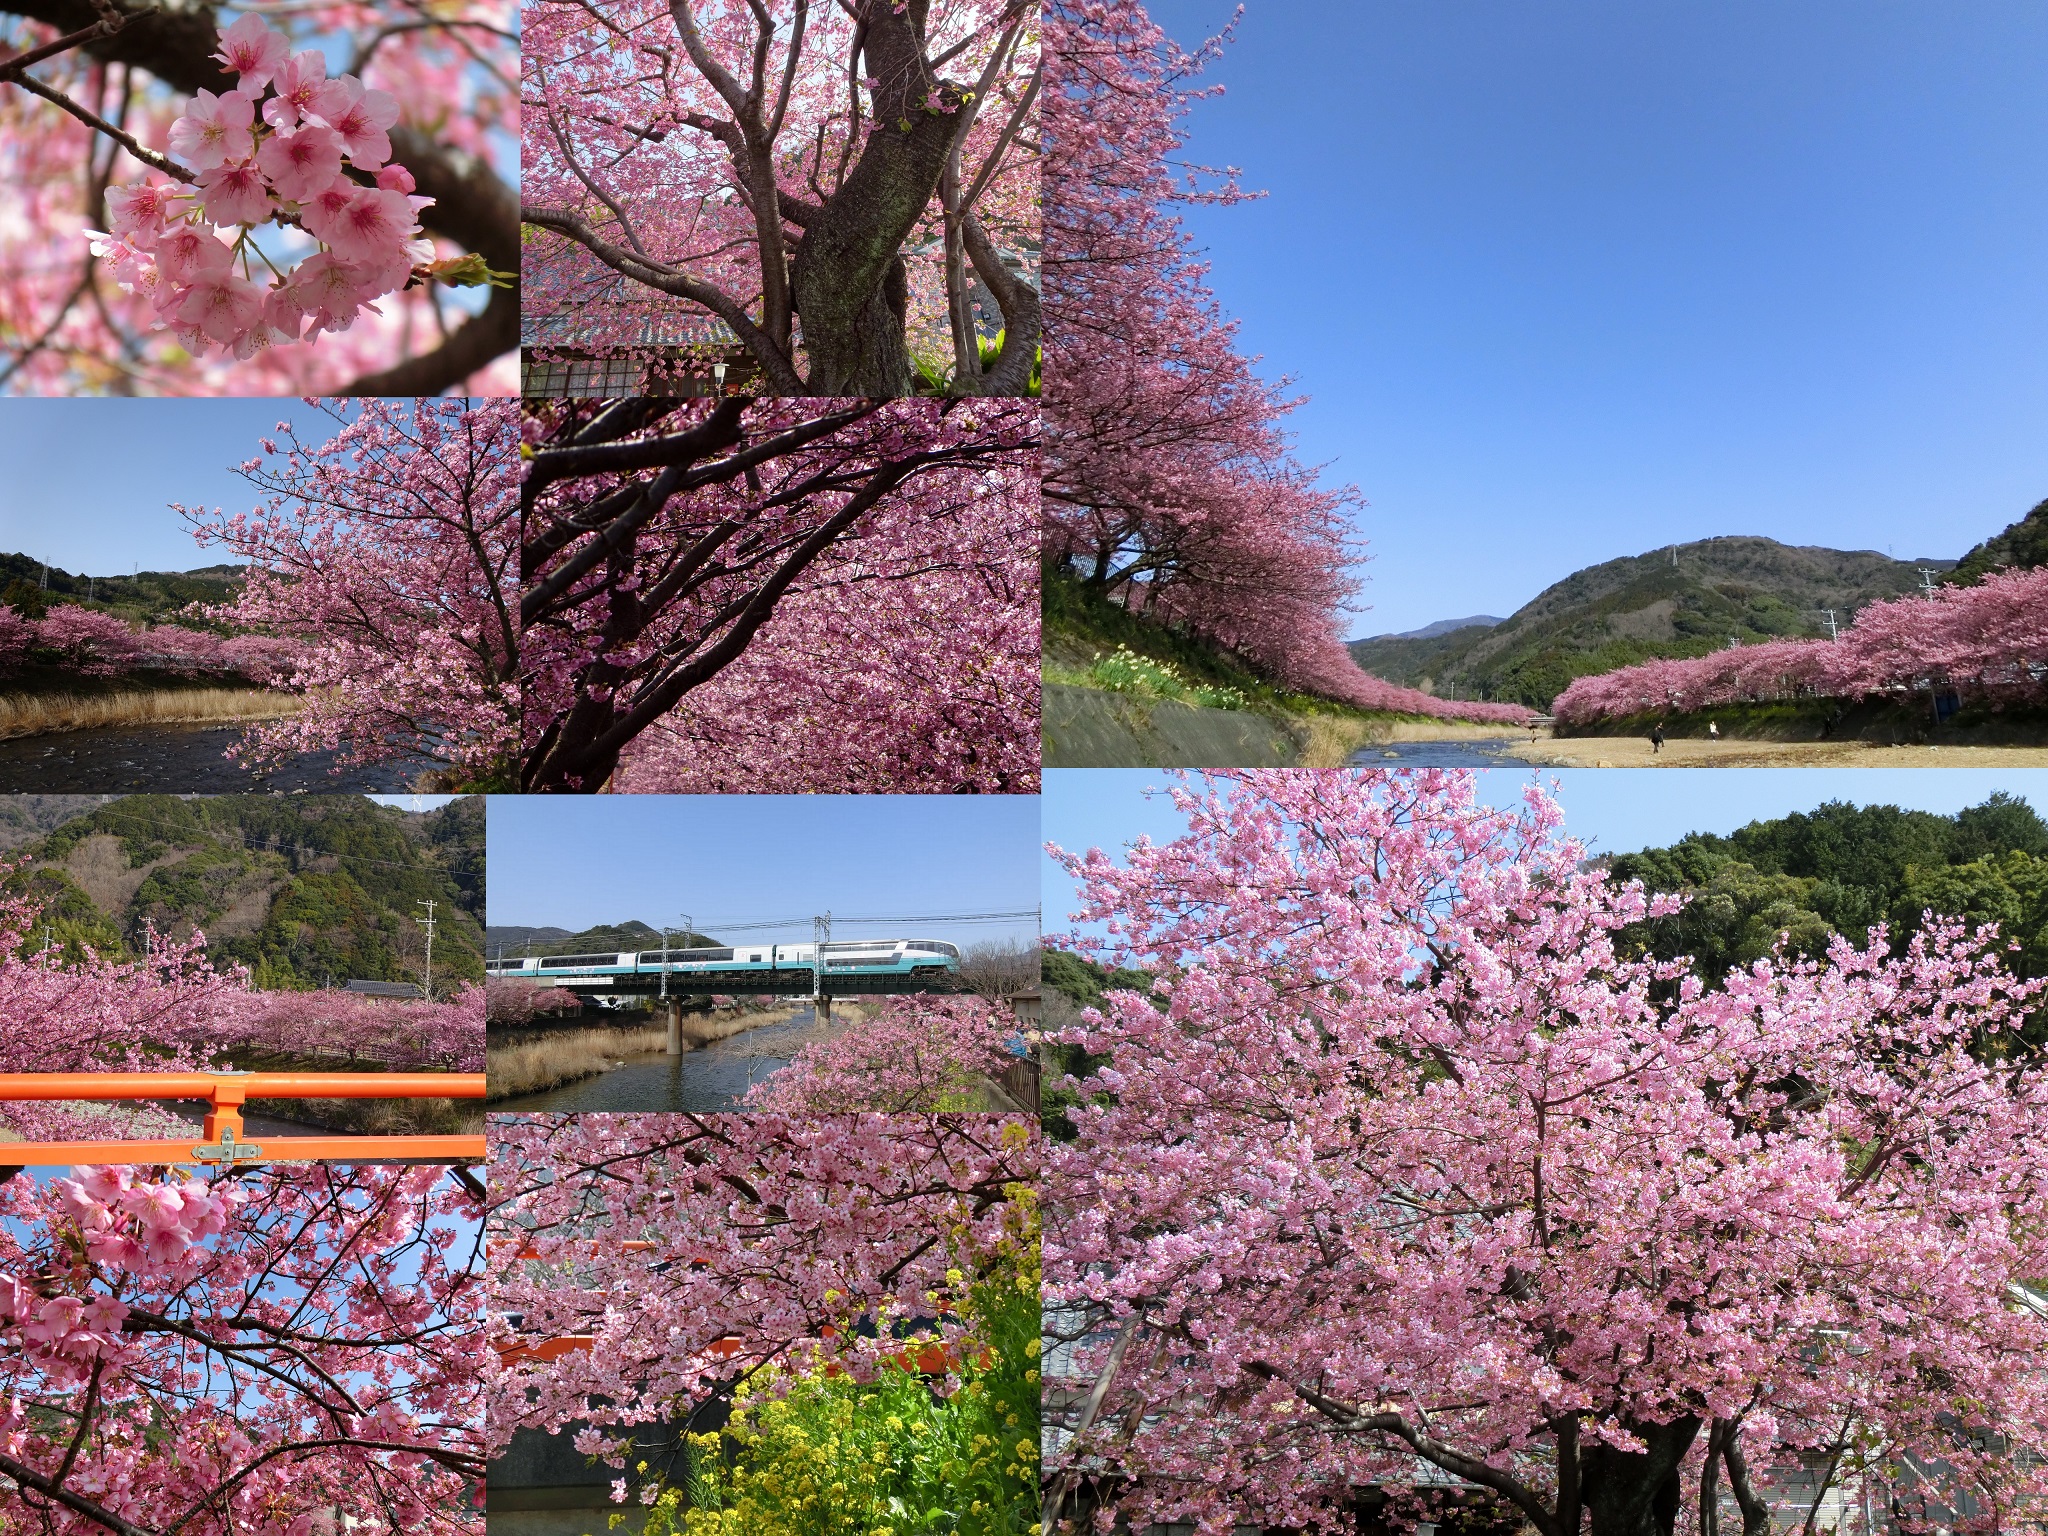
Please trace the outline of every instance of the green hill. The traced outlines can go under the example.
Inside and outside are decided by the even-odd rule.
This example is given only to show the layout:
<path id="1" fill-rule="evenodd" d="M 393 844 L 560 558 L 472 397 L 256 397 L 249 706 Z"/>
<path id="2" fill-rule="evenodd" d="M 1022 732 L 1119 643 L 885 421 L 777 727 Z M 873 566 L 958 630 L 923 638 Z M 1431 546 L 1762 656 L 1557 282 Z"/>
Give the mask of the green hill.
<path id="1" fill-rule="evenodd" d="M 42 899 L 54 942 L 93 945 L 103 953 L 139 954 L 146 927 L 180 936 L 201 928 L 215 964 L 246 964 L 261 987 L 298 990 L 362 979 L 418 981 L 424 944 L 419 901 L 437 902 L 433 965 L 437 993 L 448 981 L 482 979 L 483 802 L 462 798 L 432 812 L 411 813 L 357 796 L 135 796 L 113 800 L 65 822 L 34 846 L 10 883 L 30 885 Z"/>
<path id="2" fill-rule="evenodd" d="M 141 572 L 129 575 L 90 576 L 72 574 L 19 553 L 0 553 L 0 601 L 31 617 L 40 617 L 52 604 L 74 604 L 111 612 L 126 620 L 152 623 L 178 622 L 193 627 L 221 629 L 185 612 L 190 604 L 220 604 L 231 599 L 247 567 L 228 564 L 205 567 L 185 572 Z"/>
<path id="3" fill-rule="evenodd" d="M 1860 943 L 1871 926 L 1886 923 L 1895 949 L 1902 949 L 1927 911 L 1964 918 L 1971 926 L 1996 921 L 2003 937 L 2019 947 L 2006 961 L 2022 977 L 2048 976 L 2048 825 L 2027 802 L 2000 792 L 1954 816 L 1830 802 L 1809 813 L 1751 823 L 1726 836 L 1693 834 L 1672 845 L 1606 859 L 1615 879 L 1642 881 L 1651 891 L 1684 892 L 1691 900 L 1678 914 L 1636 925 L 1634 944 L 1663 958 L 1690 955 L 1702 980 L 1716 986 L 1732 967 L 1746 966 L 1769 953 L 1781 934 L 1792 953 L 1818 958 L 1838 932 Z M 2036 1012 L 2030 1036 L 2048 1041 L 2048 1009 Z"/>
<path id="4" fill-rule="evenodd" d="M 1495 699 L 1545 708 L 1573 679 L 1656 658 L 1703 655 L 1731 644 L 1828 633 L 1823 610 L 1832 609 L 1838 626 L 1867 604 L 1921 589 L 1921 569 L 1942 573 L 1956 564 L 1948 560 L 1900 561 L 1875 552 L 1787 546 L 1763 537 L 1736 536 L 1674 546 L 1585 568 L 1553 585 L 1497 626 L 1462 628 L 1429 638 L 1383 637 L 1352 642 L 1350 652 L 1361 668 L 1388 680 L 1446 696 Z"/>
<path id="5" fill-rule="evenodd" d="M 2004 531 L 1972 548 L 1955 567 L 1948 579 L 1957 585 L 1975 584 L 1991 571 L 2004 568 L 2033 569 L 2048 564 L 2048 500 L 2044 500 Z"/>
<path id="6" fill-rule="evenodd" d="M 575 933 L 552 927 L 490 926 L 486 931 L 486 941 L 494 955 L 519 956 L 570 955 L 610 951 L 633 952 L 662 947 L 662 932 L 636 920 L 629 920 L 619 924 L 601 925 Z M 671 929 L 667 938 L 676 947 L 716 947 L 720 941 L 706 935 Z"/>

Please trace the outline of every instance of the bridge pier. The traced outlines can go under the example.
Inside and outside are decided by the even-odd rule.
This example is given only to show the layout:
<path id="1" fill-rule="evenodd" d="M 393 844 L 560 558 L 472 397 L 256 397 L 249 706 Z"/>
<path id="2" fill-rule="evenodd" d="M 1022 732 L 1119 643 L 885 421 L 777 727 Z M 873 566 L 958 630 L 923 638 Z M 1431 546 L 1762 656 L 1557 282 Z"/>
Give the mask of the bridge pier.
<path id="1" fill-rule="evenodd" d="M 831 1022 L 832 1012 L 832 997 L 828 994 L 819 996 L 814 999 L 814 1012 L 816 1022 L 829 1026 Z"/>
<path id="2" fill-rule="evenodd" d="M 683 1053 L 681 1034 L 682 1002 L 681 998 L 670 998 L 666 1004 L 666 1053 L 670 1056 L 679 1056 Z"/>

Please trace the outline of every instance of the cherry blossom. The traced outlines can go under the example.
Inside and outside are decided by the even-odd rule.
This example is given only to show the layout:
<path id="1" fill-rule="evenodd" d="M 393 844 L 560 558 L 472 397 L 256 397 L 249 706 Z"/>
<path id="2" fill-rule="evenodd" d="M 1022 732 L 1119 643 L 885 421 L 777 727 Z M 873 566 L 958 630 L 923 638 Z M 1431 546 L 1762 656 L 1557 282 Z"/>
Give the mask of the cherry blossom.
<path id="1" fill-rule="evenodd" d="M 0 78 L 0 178 L 19 191 L 0 230 L 0 388 L 37 393 L 426 394 L 475 380 L 475 393 L 515 392 L 517 295 L 494 285 L 477 316 L 455 288 L 506 282 L 518 259 L 516 199 L 492 169 L 512 122 L 516 8 L 501 0 L 452 0 L 421 14 L 376 0 L 364 5 L 267 8 L 216 34 L 209 16 L 177 27 L 146 24 L 141 12 L 108 13 L 100 28 L 71 33 L 23 79 Z M 304 213 L 337 185 L 345 196 L 370 182 L 405 199 L 401 217 L 380 201 L 374 222 L 384 241 L 356 237 L 349 258 L 359 302 L 327 309 L 329 327 L 303 333 L 300 314 L 282 300 L 296 268 L 326 250 Z M 192 273 L 163 254 L 172 232 L 189 231 L 224 249 L 238 280 L 262 291 L 262 305 L 222 304 L 219 289 L 188 309 Z M 0 57 L 58 41 L 62 28 L 7 16 L 0 5 Z M 408 170 L 402 189 L 384 176 L 395 154 Z"/>
<path id="2" fill-rule="evenodd" d="M 593 792 L 608 783 L 635 792 L 1035 790 L 1038 781 L 1035 407 L 1017 402 L 722 401 L 537 407 L 528 419 L 525 623 L 527 750 L 522 779 L 528 790 Z"/>
<path id="3" fill-rule="evenodd" d="M 305 706 L 291 717 L 254 727 L 241 752 L 248 759 L 272 763 L 314 750 L 338 750 L 346 763 L 374 762 L 411 754 L 432 757 L 463 782 L 489 782 L 508 769 L 517 740 L 519 635 L 513 593 L 517 526 L 518 412 L 513 402 L 381 401 L 327 404 L 337 430 L 325 443 L 304 443 L 286 423 L 239 472 L 268 498 L 253 512 L 235 514 L 179 507 L 202 543 L 224 545 L 253 567 L 233 601 L 209 612 L 217 621 L 293 645 L 293 665 L 276 683 L 302 697 Z M 312 284 L 293 291 L 317 323 L 344 299 L 326 287 L 323 267 Z"/>
<path id="4" fill-rule="evenodd" d="M 791 1061 L 749 1091 L 744 1102 L 749 1110 L 795 1114 L 855 1111 L 971 1110 L 983 1107 L 984 1085 L 1020 1057 L 1014 1047 L 1022 1042 L 1016 1017 L 1007 1009 L 980 999 L 922 995 L 888 998 L 879 1009 L 827 1042 L 805 1046 Z"/>
<path id="5" fill-rule="evenodd" d="M 992 1248 L 1038 1167 L 1041 1143 L 1028 1120 L 989 1115 L 881 1114 L 598 1115 L 494 1116 L 491 1132 L 491 1340 L 504 1363 L 491 1377 L 489 1427 L 498 1448 L 521 1426 L 553 1431 L 575 1424 L 580 1451 L 610 1459 L 621 1454 L 616 1426 L 667 1418 L 708 1392 L 777 1364 L 804 1365 L 821 1356 L 855 1375 L 869 1372 L 910 1333 L 967 1339 L 966 1326 L 948 1305 L 962 1251 Z M 587 1338 L 590 1347 L 543 1359 L 533 1345 L 565 1336 Z"/>
<path id="6" fill-rule="evenodd" d="M 1235 325 L 1218 308 L 1177 210 L 1185 205 L 1228 205 L 1249 197 L 1232 175 L 1187 168 L 1185 117 L 1193 102 L 1214 89 L 1198 82 L 1224 39 L 1183 51 L 1138 6 L 1056 1 L 1048 7 L 1046 303 L 1046 559 L 1106 598 L 1161 625 L 1183 628 L 1235 654 L 1283 686 L 1366 708 L 1518 724 L 1530 711 L 1506 705 L 1445 701 L 1364 674 L 1345 651 L 1338 621 L 1359 591 L 1351 570 L 1365 555 L 1348 518 L 1362 502 L 1354 487 L 1327 485 L 1293 457 L 1284 419 L 1302 401 L 1259 377 L 1237 346 Z"/>
<path id="7" fill-rule="evenodd" d="M 1078 950 L 1152 975 L 1149 992 L 1113 991 L 1068 1037 L 1101 1064 L 1076 1084 L 1075 1139 L 1050 1152 L 1046 1270 L 1049 1326 L 1069 1350 L 1052 1384 L 1099 1407 L 1051 1469 L 1120 1475 L 1131 1517 L 1192 1517 L 1211 1536 L 1240 1519 L 1335 1530 L 1348 1491 L 1379 1484 L 1412 1521 L 1419 1474 L 1478 1484 L 1545 1536 L 1669 1536 L 1682 1509 L 1712 1509 L 1723 1472 L 1744 1508 L 1760 1508 L 1756 1470 L 1808 1458 L 1902 1500 L 1973 1498 L 1988 1530 L 2048 1493 L 2048 1466 L 2013 1451 L 2048 1444 L 2048 1311 L 2022 1299 L 2048 1270 L 2048 1069 L 2017 1040 L 2043 984 L 2013 979 L 1998 935 L 1934 917 L 1895 955 L 1882 929 L 1809 962 L 1775 955 L 1719 978 L 1629 955 L 1619 930 L 1677 907 L 1590 864 L 1540 787 L 1512 809 L 1479 806 L 1471 774 L 1277 772 L 1218 775 L 1171 790 L 1187 834 L 1111 857 L 1053 851 L 1080 885 Z"/>
<path id="8" fill-rule="evenodd" d="M 525 271 L 539 313 L 572 313 L 610 349 L 631 349 L 640 315 L 716 317 L 728 326 L 773 395 L 889 398 L 914 392 L 914 352 L 950 378 L 953 394 L 1024 395 L 1038 352 L 1039 300 L 1024 262 L 1037 246 L 1037 7 L 1033 0 L 853 0 L 834 6 L 782 0 L 747 6 L 687 0 L 578 0 L 531 14 L 522 71 L 523 218 L 533 231 Z M 984 369 L 969 303 L 977 279 L 1002 312 L 1001 354 Z"/>
<path id="9" fill-rule="evenodd" d="M 1653 661 L 1574 681 L 1551 706 L 1560 724 L 1579 725 L 1604 717 L 1649 712 L 1683 711 L 1762 700 L 1808 697 L 1903 700 L 1938 686 L 1990 709 L 2037 704 L 2048 698 L 2048 568 L 1995 571 L 1976 585 L 1939 587 L 1932 592 L 1871 604 L 1834 640 L 1784 640 L 1731 648 L 1701 657 Z"/>

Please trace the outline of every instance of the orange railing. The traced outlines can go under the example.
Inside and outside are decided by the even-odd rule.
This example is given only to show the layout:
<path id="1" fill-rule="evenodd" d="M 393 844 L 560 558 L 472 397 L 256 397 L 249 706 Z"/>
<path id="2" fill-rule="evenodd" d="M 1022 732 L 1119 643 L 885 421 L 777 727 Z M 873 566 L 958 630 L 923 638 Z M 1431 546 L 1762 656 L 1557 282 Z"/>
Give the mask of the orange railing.
<path id="1" fill-rule="evenodd" d="M 249 1098 L 484 1098 L 487 1078 L 482 1074 L 269 1073 L 202 1072 L 154 1074 L 92 1073 L 0 1074 L 0 1101 L 204 1100 L 210 1105 L 199 1139 L 86 1142 L 0 1142 L 0 1166 L 199 1164 L 217 1166 L 296 1161 L 482 1163 L 488 1158 L 483 1135 L 433 1135 L 266 1137 L 258 1144 L 243 1139 L 242 1107 Z"/>

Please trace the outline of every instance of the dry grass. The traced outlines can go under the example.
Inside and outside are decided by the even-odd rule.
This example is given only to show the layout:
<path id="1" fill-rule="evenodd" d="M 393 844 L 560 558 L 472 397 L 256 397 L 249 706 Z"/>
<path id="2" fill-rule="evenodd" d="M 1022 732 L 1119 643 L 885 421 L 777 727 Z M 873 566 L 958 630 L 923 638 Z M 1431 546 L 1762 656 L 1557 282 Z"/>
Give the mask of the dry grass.
<path id="1" fill-rule="evenodd" d="M 1372 742 L 1384 739 L 1385 724 L 1376 722 L 1336 717 L 1308 716 L 1299 718 L 1299 723 L 1306 727 L 1306 739 L 1301 748 L 1301 766 L 1311 768 L 1336 768 L 1345 766 L 1356 752 Z"/>
<path id="2" fill-rule="evenodd" d="M 246 1107 L 248 1112 L 312 1127 L 366 1135 L 440 1135 L 477 1134 L 483 1130 L 483 1111 L 476 1100 L 436 1098 L 388 1100 L 337 1099 L 251 1099 Z"/>
<path id="3" fill-rule="evenodd" d="M 722 1015 L 686 1015 L 681 1019 L 680 1032 L 683 1047 L 687 1050 L 729 1038 L 755 1028 L 789 1022 L 801 1009 L 795 1007 L 780 1007 L 761 1011 Z"/>
<path id="4" fill-rule="evenodd" d="M 665 1024 L 627 1028 L 595 1028 L 487 1051 L 488 1102 L 538 1092 L 601 1073 L 625 1057 L 666 1049 Z"/>
<path id="5" fill-rule="evenodd" d="M 62 693 L 21 696 L 0 696 L 0 739 L 5 739 L 105 727 L 132 727 L 179 723 L 207 723 L 272 718 L 294 713 L 300 704 L 291 696 L 260 690 L 218 688 L 202 688 L 87 696 Z"/>

